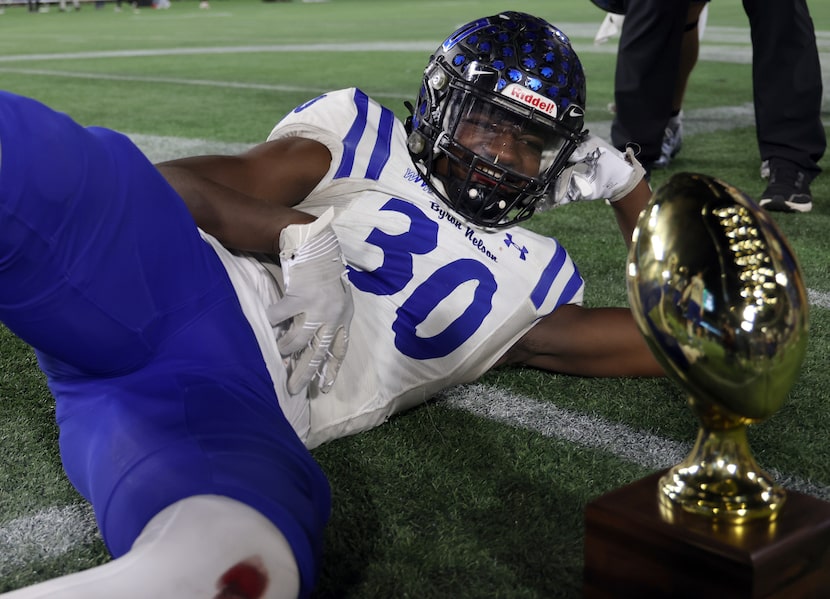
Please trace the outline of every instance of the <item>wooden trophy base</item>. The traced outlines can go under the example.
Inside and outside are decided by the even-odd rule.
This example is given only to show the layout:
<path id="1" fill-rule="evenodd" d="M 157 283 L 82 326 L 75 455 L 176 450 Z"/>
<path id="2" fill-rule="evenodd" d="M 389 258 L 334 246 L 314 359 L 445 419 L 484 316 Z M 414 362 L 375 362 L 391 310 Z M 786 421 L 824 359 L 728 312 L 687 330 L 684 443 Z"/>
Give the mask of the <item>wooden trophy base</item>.
<path id="1" fill-rule="evenodd" d="M 586 507 L 584 597 L 589 599 L 610 598 L 668 598 L 725 599 L 730 598 L 765 599 L 830 598 L 830 503 L 791 490 L 775 522 L 753 522 L 739 526 L 715 523 L 704 517 L 688 513 L 677 507 L 664 505 L 659 499 L 658 482 L 665 470 L 597 498 Z"/>

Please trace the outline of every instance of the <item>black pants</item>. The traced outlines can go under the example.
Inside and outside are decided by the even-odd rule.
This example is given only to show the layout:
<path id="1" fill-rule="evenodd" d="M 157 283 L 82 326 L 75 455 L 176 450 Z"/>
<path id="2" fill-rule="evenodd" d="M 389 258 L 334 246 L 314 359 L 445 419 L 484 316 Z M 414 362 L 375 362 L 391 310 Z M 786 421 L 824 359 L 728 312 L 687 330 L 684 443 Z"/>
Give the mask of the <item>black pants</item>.
<path id="1" fill-rule="evenodd" d="M 826 137 L 821 118 L 821 108 L 823 92 L 820 65 L 813 23 L 805 0 L 743 0 L 744 9 L 749 19 L 753 49 L 753 88 L 758 144 L 762 159 L 783 158 L 798 165 L 815 177 L 821 170 L 817 164 L 826 151 Z"/>
<path id="2" fill-rule="evenodd" d="M 615 93 L 616 115 L 612 124 L 611 135 L 613 145 L 622 150 L 631 141 L 640 146 L 639 160 L 644 163 L 654 162 L 659 156 L 664 130 L 671 113 L 675 82 L 677 76 L 683 33 L 690 0 L 628 0 L 626 14 L 619 43 L 615 79 Z"/>
<path id="3" fill-rule="evenodd" d="M 826 138 L 820 115 L 823 90 L 818 52 L 813 24 L 805 0 L 743 0 L 744 9 L 748 17 L 753 45 L 753 86 L 757 137 L 761 159 L 782 158 L 794 163 L 814 177 L 821 171 L 817 164 L 826 150 Z M 649 162 L 658 159 L 664 129 L 670 115 L 675 81 L 677 76 L 682 36 L 690 0 L 629 0 L 619 46 L 615 83 L 615 99 L 617 111 L 611 130 L 612 142 L 618 149 L 633 141 L 641 147 L 640 161 Z"/>

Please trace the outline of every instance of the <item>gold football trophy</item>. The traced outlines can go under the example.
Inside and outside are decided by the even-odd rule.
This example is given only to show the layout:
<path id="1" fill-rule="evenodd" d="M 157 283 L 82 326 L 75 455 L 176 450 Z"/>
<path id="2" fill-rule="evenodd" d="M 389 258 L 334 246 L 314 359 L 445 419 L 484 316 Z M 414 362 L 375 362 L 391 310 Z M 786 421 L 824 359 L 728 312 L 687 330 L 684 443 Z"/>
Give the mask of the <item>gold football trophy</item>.
<path id="1" fill-rule="evenodd" d="M 770 216 L 736 188 L 709 176 L 684 173 L 675 175 L 656 192 L 638 220 L 627 263 L 628 295 L 634 317 L 650 348 L 669 375 L 688 392 L 689 403 L 700 424 L 694 449 L 681 463 L 614 490 L 591 501 L 585 509 L 585 555 L 583 595 L 585 599 L 617 599 L 621 597 L 782 599 L 830 597 L 830 503 L 793 490 L 786 491 L 758 466 L 747 443 L 746 426 L 766 420 L 781 407 L 799 371 L 807 345 L 807 298 L 801 272 L 793 251 Z"/>
<path id="2" fill-rule="evenodd" d="M 736 188 L 704 175 L 680 174 L 659 189 L 640 218 L 629 255 L 627 277 L 630 304 L 641 332 L 668 374 L 689 391 L 689 403 L 701 424 L 692 454 L 660 478 L 661 497 L 688 511 L 737 525 L 755 519 L 775 519 L 785 500 L 785 491 L 757 465 L 747 442 L 746 426 L 766 419 L 781 407 L 798 373 L 806 350 L 808 306 L 805 287 L 795 255 L 772 218 Z"/>

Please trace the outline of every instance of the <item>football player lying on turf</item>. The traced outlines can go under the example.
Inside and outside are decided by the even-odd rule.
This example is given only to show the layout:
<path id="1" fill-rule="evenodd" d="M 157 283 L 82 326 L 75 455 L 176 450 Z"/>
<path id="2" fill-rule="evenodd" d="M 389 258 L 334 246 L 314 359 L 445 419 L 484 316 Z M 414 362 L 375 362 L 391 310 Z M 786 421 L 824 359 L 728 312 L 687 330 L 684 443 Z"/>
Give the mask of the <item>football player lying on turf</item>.
<path id="1" fill-rule="evenodd" d="M 242 155 L 197 157 L 152 166 L 124 136 L 101 128 L 86 128 L 30 99 L 0 93 L 0 320 L 35 349 L 56 401 L 63 463 L 71 482 L 92 504 L 104 540 L 115 559 L 108 564 L 13 592 L 8 597 L 307 597 L 314 585 L 330 500 L 329 487 L 306 448 L 372 427 L 451 385 L 470 381 L 499 364 L 521 364 L 580 376 L 633 376 L 662 374 L 626 308 L 581 308 L 583 281 L 563 247 L 518 225 L 542 203 L 608 198 L 627 243 L 650 191 L 637 161 L 582 133 L 585 86 L 582 68 L 565 35 L 539 18 L 512 12 L 476 20 L 453 33 L 430 59 L 412 118 L 406 125 L 356 88 L 332 92 L 298 107 L 275 126 L 268 141 Z M 50 164 L 48 179 L 37 165 Z"/>
<path id="2" fill-rule="evenodd" d="M 275 241 L 284 220 L 335 213 L 331 225 L 344 253 L 355 310 L 348 351 L 332 388 L 325 394 L 314 383 L 308 391 L 310 419 L 298 432 L 308 447 L 379 425 L 394 413 L 418 404 L 450 385 L 471 381 L 499 364 L 523 364 L 562 373 L 593 376 L 653 375 L 660 372 L 626 308 L 587 309 L 580 306 L 584 283 L 564 248 L 554 239 L 537 235 L 517 225 L 532 215 L 569 160 L 580 163 L 561 176 L 555 202 L 562 203 L 582 197 L 609 198 L 626 243 L 651 193 L 638 162 L 584 133 L 585 82 L 580 62 L 564 34 L 535 18 L 514 12 L 472 22 L 452 35 L 431 58 L 411 120 L 405 125 L 357 88 L 329 92 L 298 107 L 275 126 L 266 142 L 239 156 L 192 157 L 159 164 L 159 168 L 186 201 L 198 225 L 230 249 L 276 253 Z M 331 299 L 321 294 L 311 300 L 327 304 Z M 264 272 L 258 285 L 270 285 Z"/>

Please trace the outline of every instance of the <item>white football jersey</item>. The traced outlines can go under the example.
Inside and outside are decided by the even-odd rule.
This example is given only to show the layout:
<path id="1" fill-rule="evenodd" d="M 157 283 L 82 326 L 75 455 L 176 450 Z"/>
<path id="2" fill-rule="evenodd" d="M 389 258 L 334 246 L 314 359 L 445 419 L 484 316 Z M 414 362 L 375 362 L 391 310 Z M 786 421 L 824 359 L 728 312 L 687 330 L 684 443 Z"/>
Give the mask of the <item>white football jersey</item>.
<path id="1" fill-rule="evenodd" d="M 536 321 L 564 303 L 581 303 L 584 283 L 566 251 L 555 240 L 518 227 L 488 231 L 471 224 L 445 206 L 420 177 L 407 150 L 404 126 L 390 111 L 354 88 L 325 94 L 295 109 L 275 126 L 268 140 L 299 135 L 325 144 L 333 155 L 329 173 L 297 208 L 318 216 L 331 206 L 336 210 L 333 225 L 347 263 L 355 308 L 350 330 L 348 352 L 332 389 L 325 395 L 315 388 L 308 389 L 309 428 L 294 426 L 309 447 L 375 427 L 395 413 L 422 403 L 442 389 L 474 380 L 488 370 Z M 293 406 L 288 412 L 302 414 L 301 406 Z"/>

